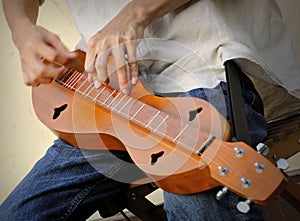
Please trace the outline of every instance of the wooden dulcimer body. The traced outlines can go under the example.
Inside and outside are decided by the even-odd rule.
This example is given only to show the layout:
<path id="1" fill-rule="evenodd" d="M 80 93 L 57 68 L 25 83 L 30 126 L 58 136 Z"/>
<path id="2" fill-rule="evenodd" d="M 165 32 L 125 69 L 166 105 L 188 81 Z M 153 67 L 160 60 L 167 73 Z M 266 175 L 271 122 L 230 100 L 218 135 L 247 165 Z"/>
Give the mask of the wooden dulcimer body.
<path id="1" fill-rule="evenodd" d="M 230 126 L 224 117 L 211 105 L 207 102 L 196 98 L 164 98 L 156 96 L 146 91 L 140 82 L 132 88 L 130 95 L 125 95 L 112 87 L 104 86 L 96 89 L 83 72 L 84 53 L 79 52 L 79 58 L 65 65 L 71 68 L 69 73 L 60 77 L 48 85 L 42 85 L 33 89 L 32 94 L 33 105 L 39 119 L 60 138 L 76 147 L 94 149 L 124 150 L 128 152 L 135 163 L 161 188 L 174 193 L 186 194 L 200 192 L 222 185 L 227 187 L 234 192 L 244 197 L 249 198 L 258 203 L 263 204 L 272 198 L 281 187 L 285 180 L 281 173 L 266 159 L 244 143 L 234 143 L 228 142 L 230 138 Z"/>

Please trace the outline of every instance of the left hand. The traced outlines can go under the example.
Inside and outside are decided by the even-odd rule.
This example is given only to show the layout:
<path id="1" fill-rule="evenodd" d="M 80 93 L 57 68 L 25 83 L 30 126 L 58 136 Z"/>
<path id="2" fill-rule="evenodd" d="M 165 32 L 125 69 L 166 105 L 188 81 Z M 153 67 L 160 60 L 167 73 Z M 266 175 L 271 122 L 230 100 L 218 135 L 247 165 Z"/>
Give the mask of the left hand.
<path id="1" fill-rule="evenodd" d="M 145 27 L 142 22 L 140 22 L 129 7 L 125 6 L 125 8 L 109 23 L 101 30 L 94 35 L 88 42 L 85 64 L 85 69 L 89 74 L 89 79 L 94 81 L 95 87 L 98 87 L 102 84 L 107 84 L 109 81 L 109 76 L 107 64 L 109 56 L 113 56 L 115 68 L 114 69 L 118 76 L 119 88 L 123 93 L 128 94 L 129 92 L 130 84 L 135 84 L 138 78 L 138 67 L 136 57 L 136 50 L 139 39 L 143 38 L 144 31 Z"/>

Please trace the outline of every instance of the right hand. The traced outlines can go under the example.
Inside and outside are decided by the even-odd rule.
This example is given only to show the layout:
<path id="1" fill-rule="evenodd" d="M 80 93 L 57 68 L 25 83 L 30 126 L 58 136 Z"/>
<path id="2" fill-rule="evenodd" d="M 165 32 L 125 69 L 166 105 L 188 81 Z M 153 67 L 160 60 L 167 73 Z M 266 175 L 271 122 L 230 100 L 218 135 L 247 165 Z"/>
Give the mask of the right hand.
<path id="1" fill-rule="evenodd" d="M 19 51 L 21 62 L 24 80 L 24 84 L 31 86 L 37 86 L 44 83 L 49 83 L 60 75 L 67 72 L 66 68 L 62 66 L 52 65 L 48 65 L 44 63 L 44 59 L 45 60 L 51 63 L 56 62 L 60 64 L 65 64 L 68 59 L 76 58 L 76 54 L 69 52 L 67 48 L 63 44 L 57 35 L 54 34 L 39 26 L 33 25 L 23 29 L 22 36 L 18 35 L 13 38 L 15 44 Z"/>

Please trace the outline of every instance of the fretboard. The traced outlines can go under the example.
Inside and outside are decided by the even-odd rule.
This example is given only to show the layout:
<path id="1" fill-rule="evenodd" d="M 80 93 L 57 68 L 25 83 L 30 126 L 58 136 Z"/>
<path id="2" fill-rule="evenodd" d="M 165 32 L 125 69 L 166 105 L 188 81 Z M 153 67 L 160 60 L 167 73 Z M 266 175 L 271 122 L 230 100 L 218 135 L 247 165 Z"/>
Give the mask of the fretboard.
<path id="1" fill-rule="evenodd" d="M 89 82 L 87 75 L 71 69 L 68 73 L 60 77 L 55 80 L 56 83 L 85 97 L 91 101 L 127 120 L 140 126 L 150 131 L 158 136 L 166 139 L 170 141 L 184 146 L 188 148 L 194 146 L 197 141 L 195 139 L 195 131 L 189 129 L 189 123 L 183 123 L 178 118 L 171 116 L 167 113 L 145 103 L 139 100 L 124 94 L 118 90 L 106 85 L 102 85 L 98 88 L 95 88 L 93 82 Z"/>

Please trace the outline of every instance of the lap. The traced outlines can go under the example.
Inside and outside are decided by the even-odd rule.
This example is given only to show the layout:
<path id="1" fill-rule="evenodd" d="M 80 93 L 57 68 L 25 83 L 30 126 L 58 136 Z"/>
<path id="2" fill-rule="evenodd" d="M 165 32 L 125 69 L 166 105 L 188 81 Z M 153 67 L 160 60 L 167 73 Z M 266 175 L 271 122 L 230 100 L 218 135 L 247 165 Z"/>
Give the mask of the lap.
<path id="1" fill-rule="evenodd" d="M 230 192 L 223 198 L 220 201 L 216 200 L 216 195 L 220 188 L 216 188 L 211 190 L 200 193 L 188 195 L 181 195 L 164 192 L 165 203 L 164 207 L 167 213 L 168 219 L 173 221 L 180 220 L 191 220 L 195 221 L 214 220 L 263 220 L 262 211 L 259 205 L 253 205 L 249 213 L 243 214 L 238 211 L 236 207 L 237 203 L 242 199 L 234 193 Z M 254 87 L 247 77 L 242 78 L 243 101 L 248 123 L 250 139 L 253 147 L 254 147 L 265 138 L 267 134 L 266 123 L 263 114 L 262 102 Z M 215 88 L 211 89 L 195 89 L 179 96 L 191 96 L 200 98 L 208 101 L 213 105 L 230 121 L 229 110 L 227 98 L 227 94 L 226 83 L 221 82 L 221 84 Z"/>
<path id="2" fill-rule="evenodd" d="M 216 199 L 216 195 L 220 188 L 216 188 L 211 190 L 195 194 L 187 195 L 181 195 L 164 192 L 164 196 L 165 200 L 164 208 L 167 213 L 168 219 L 174 221 L 179 221 L 183 220 L 192 221 L 205 221 L 209 220 L 220 221 L 228 220 L 233 221 L 242 221 L 249 220 L 254 221 L 263 220 L 262 210 L 259 206 L 255 205 L 251 205 L 251 210 L 246 214 L 241 213 L 237 210 L 236 206 L 238 202 L 242 199 L 233 193 L 229 191 L 221 200 L 217 201 Z"/>
<path id="3" fill-rule="evenodd" d="M 83 151 L 77 148 L 72 147 L 60 140 L 57 140 L 52 147 L 50 147 L 44 157 L 39 160 L 28 174 L 3 203 L 0 207 L 0 216 L 6 220 L 34 220 L 85 220 L 100 207 L 102 203 L 113 197 L 124 193 L 132 180 L 142 177 L 143 173 L 135 167 L 129 167 L 125 165 L 131 161 L 127 153 L 117 151 L 112 154 L 107 151 Z M 132 176 L 124 175 L 125 172 L 124 167 L 130 171 Z M 123 182 L 117 181 L 123 179 Z"/>

